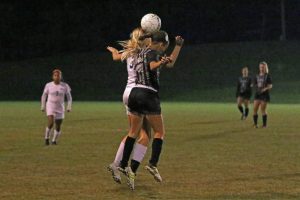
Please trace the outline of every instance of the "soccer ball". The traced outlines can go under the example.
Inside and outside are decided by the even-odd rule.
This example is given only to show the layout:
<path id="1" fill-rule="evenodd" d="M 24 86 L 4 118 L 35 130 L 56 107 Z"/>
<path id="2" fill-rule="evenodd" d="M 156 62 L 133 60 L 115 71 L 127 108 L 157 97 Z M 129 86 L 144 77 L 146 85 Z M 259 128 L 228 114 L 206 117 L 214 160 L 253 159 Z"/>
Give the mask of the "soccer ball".
<path id="1" fill-rule="evenodd" d="M 152 33 L 160 30 L 161 26 L 161 19 L 155 14 L 150 13 L 143 16 L 143 18 L 141 20 L 141 26 L 144 31 L 148 33 Z"/>

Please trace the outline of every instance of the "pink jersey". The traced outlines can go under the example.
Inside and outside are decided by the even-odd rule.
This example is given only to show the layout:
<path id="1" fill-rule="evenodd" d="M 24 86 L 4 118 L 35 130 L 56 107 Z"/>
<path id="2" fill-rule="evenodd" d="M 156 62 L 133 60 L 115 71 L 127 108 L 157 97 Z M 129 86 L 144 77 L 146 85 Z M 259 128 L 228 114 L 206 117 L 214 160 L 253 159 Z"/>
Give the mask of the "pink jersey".
<path id="1" fill-rule="evenodd" d="M 68 101 L 67 110 L 71 110 L 72 101 L 71 90 L 71 89 L 67 83 L 61 82 L 58 84 L 53 83 L 55 82 L 50 82 L 46 84 L 41 100 L 41 105 L 42 103 L 41 109 L 45 110 L 45 104 L 47 110 L 52 110 L 58 113 L 63 113 L 65 109 L 64 102 L 66 96 L 67 98 L 67 103 Z M 46 102 L 47 99 L 47 104 Z"/>

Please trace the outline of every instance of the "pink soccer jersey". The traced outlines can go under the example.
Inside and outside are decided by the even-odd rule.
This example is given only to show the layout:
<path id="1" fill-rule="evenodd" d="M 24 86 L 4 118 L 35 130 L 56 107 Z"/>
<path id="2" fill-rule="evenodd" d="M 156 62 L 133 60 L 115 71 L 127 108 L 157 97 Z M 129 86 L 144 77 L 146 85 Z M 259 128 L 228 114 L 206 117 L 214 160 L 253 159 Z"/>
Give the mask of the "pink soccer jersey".
<path id="1" fill-rule="evenodd" d="M 58 84 L 53 83 L 55 82 L 50 82 L 45 85 L 45 86 L 43 94 L 41 100 L 41 105 L 42 103 L 41 109 L 45 110 L 45 104 L 47 112 L 51 110 L 52 111 L 56 113 L 63 113 L 65 110 L 64 101 L 66 96 L 67 98 L 67 110 L 71 110 L 72 102 L 71 89 L 67 83 L 61 82 Z"/>

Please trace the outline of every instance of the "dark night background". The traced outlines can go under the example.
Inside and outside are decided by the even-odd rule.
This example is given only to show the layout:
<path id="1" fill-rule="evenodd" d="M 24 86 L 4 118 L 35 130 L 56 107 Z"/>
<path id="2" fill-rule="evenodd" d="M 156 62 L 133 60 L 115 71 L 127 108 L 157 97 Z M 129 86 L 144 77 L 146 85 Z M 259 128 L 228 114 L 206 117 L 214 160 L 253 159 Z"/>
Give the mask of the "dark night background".
<path id="1" fill-rule="evenodd" d="M 105 49 L 108 44 L 117 47 L 116 41 L 127 39 L 132 29 L 140 25 L 140 20 L 146 13 L 155 13 L 159 15 L 162 21 L 162 29 L 168 32 L 171 38 L 177 35 L 182 35 L 185 39 L 185 44 L 175 69 L 162 73 L 161 81 L 162 87 L 162 99 L 170 100 L 205 101 L 234 101 L 234 88 L 242 66 L 248 65 L 253 76 L 257 71 L 258 62 L 264 60 L 269 63 L 272 75 L 276 83 L 272 93 L 279 102 L 299 102 L 296 96 L 291 101 L 286 98 L 287 87 L 294 93 L 300 93 L 298 80 L 300 75 L 299 65 L 300 45 L 300 0 L 285 0 L 286 40 L 282 40 L 281 19 L 281 0 L 176 0 L 172 1 L 140 0 L 120 1 L 116 0 L 104 1 L 73 1 L 69 0 L 61 1 L 6 1 L 2 0 L 0 6 L 0 100 L 38 100 L 46 82 L 50 81 L 51 72 L 55 66 L 63 70 L 65 80 L 71 85 L 75 100 L 120 100 L 126 81 L 126 69 L 120 64 L 112 62 L 111 56 Z M 170 43 L 170 50 L 174 44 Z"/>
<path id="2" fill-rule="evenodd" d="M 172 35 L 181 34 L 186 38 L 186 43 L 191 44 L 244 41 L 275 40 L 279 40 L 281 33 L 280 10 L 280 0 L 203 0 L 147 1 L 138 0 L 122 1 L 117 0 L 103 1 L 70 1 L 0 1 L 0 28 L 1 32 L 0 51 L 0 61 L 27 59 L 33 57 L 46 56 L 69 52 L 101 51 L 106 45 L 118 40 L 127 38 L 131 29 L 139 25 L 140 18 L 146 13 L 152 12 L 158 14 L 162 20 L 162 28 Z M 286 0 L 287 39 L 292 40 L 300 39 L 300 0 Z"/>

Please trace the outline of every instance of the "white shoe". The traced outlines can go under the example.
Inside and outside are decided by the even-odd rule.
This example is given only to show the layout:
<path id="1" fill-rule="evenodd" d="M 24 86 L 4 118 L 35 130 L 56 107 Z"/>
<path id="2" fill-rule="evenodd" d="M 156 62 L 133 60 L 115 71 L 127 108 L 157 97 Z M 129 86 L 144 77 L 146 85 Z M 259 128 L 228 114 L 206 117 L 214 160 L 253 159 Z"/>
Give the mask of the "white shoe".
<path id="1" fill-rule="evenodd" d="M 135 186 L 134 184 L 135 178 L 135 174 L 132 170 L 131 167 L 126 167 L 124 171 L 125 171 L 127 179 L 127 184 L 131 190 L 134 190 Z"/>
<path id="2" fill-rule="evenodd" d="M 145 165 L 145 169 L 150 172 L 151 176 L 152 174 L 154 178 L 157 182 L 162 182 L 162 177 L 161 177 L 157 168 L 157 167 L 151 165 L 147 165 L 146 167 Z"/>
<path id="3" fill-rule="evenodd" d="M 117 165 L 116 167 L 114 163 L 112 163 L 107 167 L 108 171 L 110 171 L 112 173 L 112 177 L 114 181 L 120 184 L 121 184 L 121 179 L 120 170 L 119 172 Z"/>

